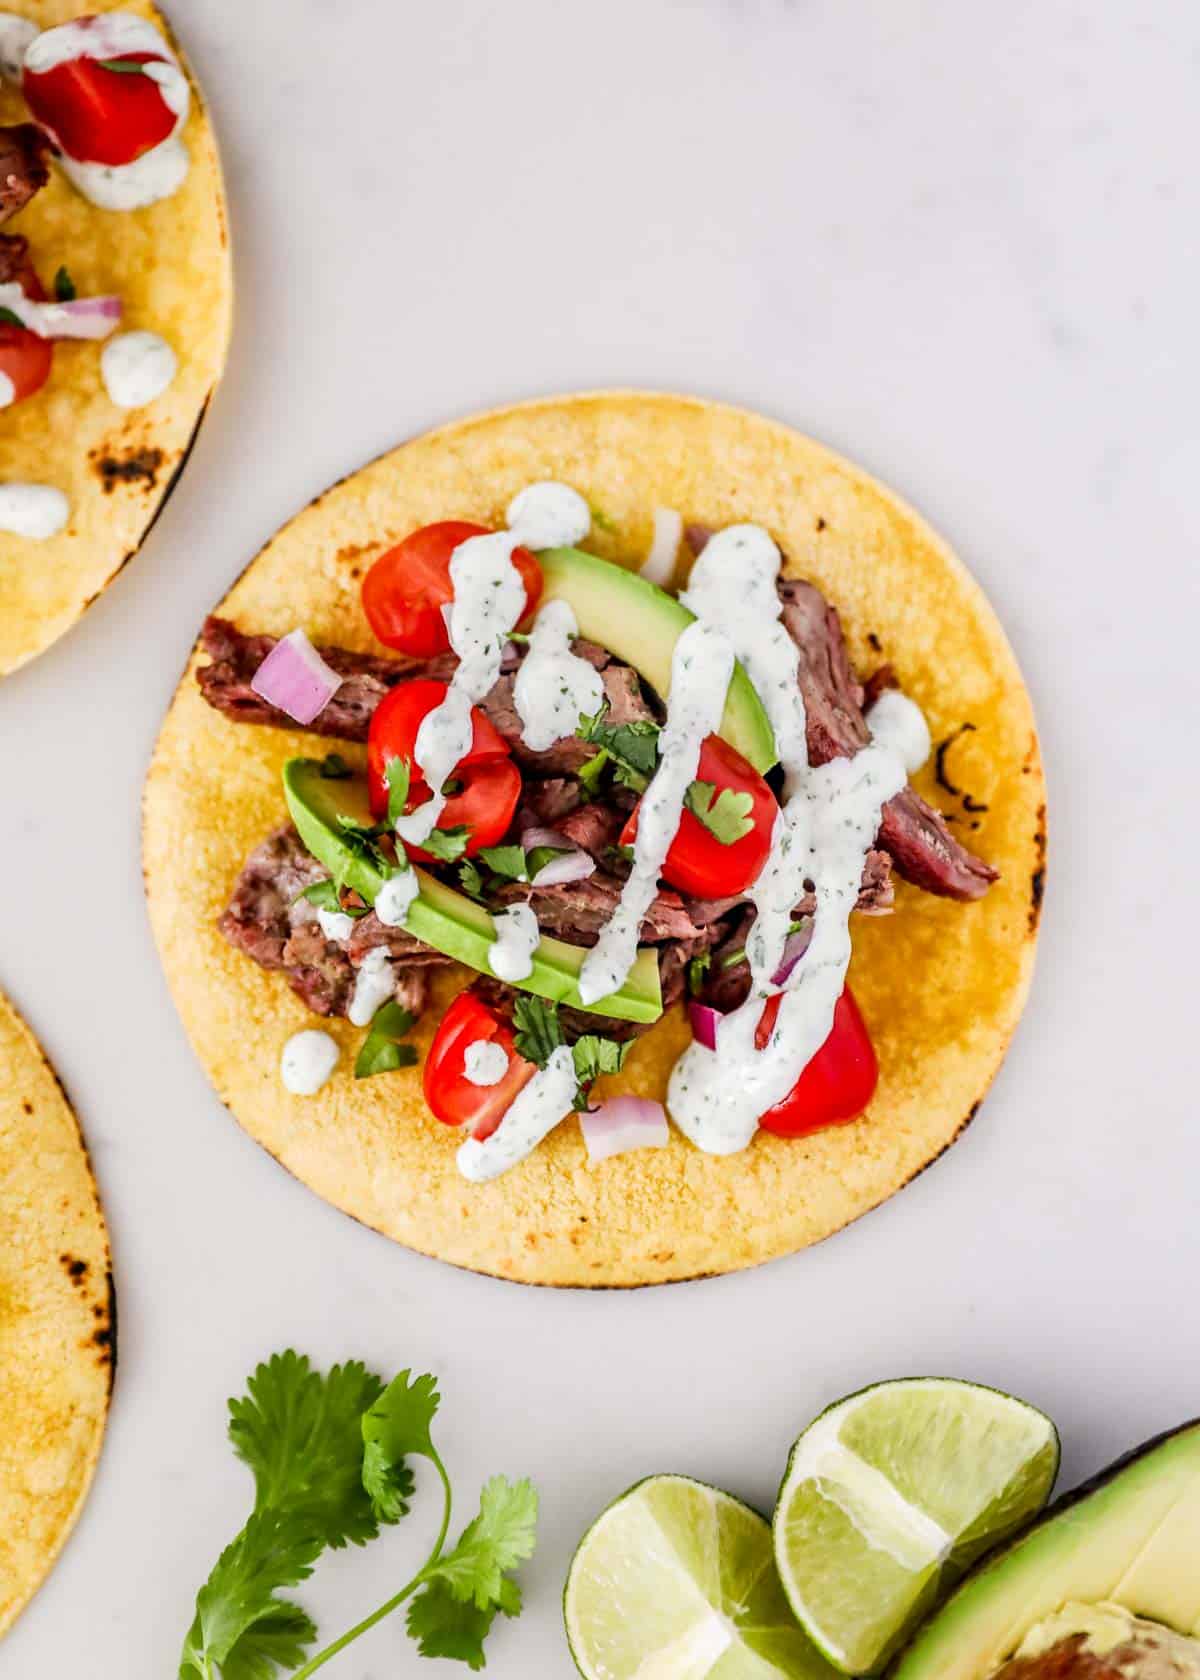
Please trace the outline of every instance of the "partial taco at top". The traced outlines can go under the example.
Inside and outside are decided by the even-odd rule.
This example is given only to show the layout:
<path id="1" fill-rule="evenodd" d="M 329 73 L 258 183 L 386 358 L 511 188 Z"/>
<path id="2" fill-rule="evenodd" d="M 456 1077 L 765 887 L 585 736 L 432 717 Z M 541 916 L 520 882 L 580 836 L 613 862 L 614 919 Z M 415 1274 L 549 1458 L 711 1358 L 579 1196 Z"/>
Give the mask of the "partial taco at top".
<path id="1" fill-rule="evenodd" d="M 521 405 L 410 442 L 320 498 L 266 547 L 208 623 L 163 728 L 146 788 L 145 859 L 151 914 L 176 1002 L 219 1092 L 253 1135 L 322 1195 L 415 1249 L 495 1274 L 548 1283 L 631 1284 L 730 1270 L 804 1246 L 878 1203 L 941 1152 L 974 1113 L 1014 1028 L 1030 977 L 1042 877 L 1042 778 L 1031 708 L 1009 647 L 978 589 L 937 538 L 887 491 L 808 440 L 761 418 L 693 399 L 617 393 Z"/>
<path id="2" fill-rule="evenodd" d="M 0 589 L 0 675 L 21 666 L 65 631 L 138 548 L 181 469 L 223 365 L 230 331 L 232 290 L 223 189 L 215 142 L 199 90 L 161 15 L 142 1 L 86 13 L 70 0 L 20 0 L 0 15 Z"/>

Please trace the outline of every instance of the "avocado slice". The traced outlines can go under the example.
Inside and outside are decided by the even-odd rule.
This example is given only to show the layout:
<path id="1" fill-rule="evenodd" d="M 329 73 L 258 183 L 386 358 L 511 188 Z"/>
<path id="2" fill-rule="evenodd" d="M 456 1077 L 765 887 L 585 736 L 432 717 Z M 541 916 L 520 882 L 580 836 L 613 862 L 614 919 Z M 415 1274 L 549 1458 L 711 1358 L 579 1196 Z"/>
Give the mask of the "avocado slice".
<path id="1" fill-rule="evenodd" d="M 572 607 L 581 636 L 608 649 L 613 655 L 635 669 L 664 699 L 669 692 L 672 656 L 677 638 L 696 616 L 673 597 L 643 577 L 612 562 L 570 547 L 540 552 L 537 557 L 544 579 L 543 601 L 563 599 Z M 778 759 L 768 716 L 745 670 L 736 664 L 719 733 L 762 774 Z"/>
<path id="2" fill-rule="evenodd" d="M 1069 1604 L 1076 1622 L 1082 1624 L 1081 1607 L 1104 1605 L 1158 1622 L 1185 1636 L 1200 1633 L 1200 1420 L 1147 1444 L 1056 1506 L 1018 1541 L 980 1566 L 923 1627 L 897 1662 L 892 1680 L 983 1680 L 1013 1655 L 1025 1638 Z"/>
<path id="3" fill-rule="evenodd" d="M 289 812 L 307 849 L 334 875 L 372 905 L 385 878 L 371 857 L 355 847 L 340 817 L 368 826 L 373 823 L 365 781 L 361 776 L 333 779 L 322 775 L 322 760 L 294 757 L 283 766 L 283 785 Z M 663 1014 L 657 957 L 653 949 L 642 949 L 622 989 L 588 1007 L 579 998 L 578 977 L 588 951 L 544 935 L 533 953 L 533 971 L 518 987 L 545 998 L 624 1020 L 653 1023 Z M 405 929 L 433 948 L 482 973 L 490 973 L 487 953 L 496 936 L 492 917 L 484 907 L 417 868 L 420 891 L 409 910 Z"/>

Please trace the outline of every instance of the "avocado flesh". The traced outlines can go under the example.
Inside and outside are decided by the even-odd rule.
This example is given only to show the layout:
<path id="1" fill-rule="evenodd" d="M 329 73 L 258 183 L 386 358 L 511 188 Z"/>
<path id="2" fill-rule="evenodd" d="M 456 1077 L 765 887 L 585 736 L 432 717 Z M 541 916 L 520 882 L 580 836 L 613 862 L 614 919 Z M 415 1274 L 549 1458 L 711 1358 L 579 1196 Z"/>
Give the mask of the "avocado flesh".
<path id="1" fill-rule="evenodd" d="M 599 644 L 636 671 L 665 699 L 669 692 L 673 649 L 680 634 L 696 617 L 673 597 L 638 574 L 619 565 L 572 548 L 543 551 L 537 556 L 544 580 L 542 602 L 562 598 L 572 607 L 582 637 Z M 768 716 L 745 670 L 736 664 L 719 733 L 762 774 L 778 759 Z"/>
<path id="2" fill-rule="evenodd" d="M 1200 1633 L 1200 1422 L 1152 1443 L 1112 1469 L 1082 1494 L 1069 1497 L 1005 1551 L 979 1567 L 916 1636 L 896 1665 L 893 1680 L 983 1680 L 1008 1660 L 1032 1631 L 1066 1606 L 1114 1606 L 1190 1637 Z"/>
<path id="3" fill-rule="evenodd" d="M 373 821 L 364 778 L 332 779 L 321 776 L 321 760 L 294 758 L 284 765 L 283 784 L 289 812 L 305 846 L 333 875 L 372 905 L 385 879 L 373 862 L 349 846 L 339 815 L 369 826 Z M 653 949 L 642 949 L 622 989 L 587 1007 L 579 998 L 578 978 L 588 950 L 543 935 L 533 954 L 533 970 L 518 988 L 548 999 L 623 1020 L 653 1023 L 663 1014 L 657 957 Z M 487 953 L 496 936 L 492 916 L 484 907 L 417 868 L 420 892 L 410 907 L 404 929 L 438 951 L 482 973 L 490 973 Z"/>

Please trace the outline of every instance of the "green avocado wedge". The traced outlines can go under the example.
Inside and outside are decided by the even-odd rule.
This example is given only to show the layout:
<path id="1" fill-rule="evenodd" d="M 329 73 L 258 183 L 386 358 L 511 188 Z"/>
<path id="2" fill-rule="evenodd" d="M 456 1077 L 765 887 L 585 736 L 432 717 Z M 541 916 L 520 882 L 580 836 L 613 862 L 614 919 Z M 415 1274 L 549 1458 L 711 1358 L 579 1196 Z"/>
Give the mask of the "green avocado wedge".
<path id="1" fill-rule="evenodd" d="M 283 787 L 289 811 L 307 849 L 338 879 L 372 905 L 386 878 L 366 848 L 355 844 L 354 830 L 345 828 L 341 818 L 368 827 L 373 823 L 364 779 L 359 775 L 334 779 L 322 774 L 322 760 L 301 757 L 288 760 L 283 769 Z M 622 989 L 588 1007 L 579 998 L 578 979 L 587 950 L 543 935 L 534 952 L 532 972 L 518 987 L 550 1000 L 624 1020 L 654 1023 L 663 1013 L 656 952 L 642 949 Z M 409 909 L 405 929 L 429 946 L 482 973 L 489 973 L 488 951 L 496 936 L 492 916 L 484 907 L 417 868 L 420 892 Z"/>
<path id="2" fill-rule="evenodd" d="M 639 673 L 664 699 L 669 693 L 672 657 L 676 640 L 696 616 L 669 594 L 636 573 L 614 563 L 576 549 L 562 548 L 540 552 L 537 557 L 544 579 L 543 602 L 562 598 L 572 607 L 581 636 L 604 647 Z M 777 761 L 773 732 L 764 707 L 743 667 L 736 665 L 719 733 L 763 774 Z"/>
<path id="3" fill-rule="evenodd" d="M 1058 1631 L 1066 1638 L 1073 1621 L 1084 1636 L 1097 1617 L 1119 1630 L 1121 1613 L 1146 1618 L 1184 1635 L 1200 1635 L 1200 1422 L 1195 1421 L 1144 1446 L 1059 1503 L 1017 1541 L 979 1566 L 915 1636 L 892 1670 L 894 1680 L 985 1680 L 1030 1634 L 1039 1648 Z"/>

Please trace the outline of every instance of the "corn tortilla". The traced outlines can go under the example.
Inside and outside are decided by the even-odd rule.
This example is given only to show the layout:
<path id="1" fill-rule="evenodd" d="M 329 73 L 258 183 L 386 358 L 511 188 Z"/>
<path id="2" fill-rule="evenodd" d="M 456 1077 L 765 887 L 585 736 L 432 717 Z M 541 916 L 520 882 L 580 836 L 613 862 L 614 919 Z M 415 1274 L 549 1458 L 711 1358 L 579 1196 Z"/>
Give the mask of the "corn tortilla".
<path id="1" fill-rule="evenodd" d="M 84 1143 L 64 1092 L 26 1025 L 0 994 L 0 1635 L 7 1629 L 47 1575 L 72 1528 L 88 1492 L 104 1432 L 115 1359 L 115 1323 L 108 1239 Z"/>
<path id="2" fill-rule="evenodd" d="M 892 917 L 856 919 L 852 978 L 882 1065 L 879 1091 L 862 1120 L 797 1143 L 760 1133 L 749 1150 L 726 1159 L 701 1154 L 673 1132 L 671 1144 L 588 1166 L 577 1120 L 569 1117 L 527 1161 L 486 1186 L 467 1184 L 454 1167 L 459 1137 L 426 1110 L 419 1067 L 355 1082 L 351 1070 L 360 1033 L 341 1020 L 323 1023 L 343 1048 L 337 1073 L 315 1098 L 289 1096 L 278 1076 L 279 1051 L 291 1032 L 317 1024 L 285 983 L 228 946 L 215 927 L 245 857 L 285 816 L 279 773 L 288 756 L 313 750 L 312 736 L 235 723 L 207 707 L 189 665 L 160 733 L 144 796 L 144 863 L 153 929 L 186 1030 L 219 1095 L 250 1134 L 319 1195 L 403 1244 L 461 1266 L 530 1283 L 628 1286 L 727 1272 L 786 1254 L 826 1236 L 891 1195 L 943 1151 L 974 1115 L 1015 1027 L 1031 977 L 1043 875 L 1044 785 L 1032 708 L 1011 650 L 981 591 L 943 542 L 903 503 L 857 468 L 780 424 L 709 401 L 618 391 L 538 401 L 468 419 L 413 440 L 325 492 L 266 545 L 218 608 L 246 629 L 281 634 L 302 624 L 315 641 L 373 648 L 358 591 L 371 559 L 415 527 L 445 517 L 501 524 L 508 499 L 528 482 L 555 477 L 578 487 L 599 514 L 588 548 L 630 565 L 646 554 L 656 505 L 717 528 L 740 519 L 763 522 L 782 547 L 789 569 L 814 580 L 842 613 L 854 662 L 864 672 L 887 659 L 929 719 L 935 743 L 950 739 L 941 765 L 957 796 L 934 786 L 935 764 L 915 779 L 921 791 L 948 810 L 1003 878 L 978 904 L 953 904 L 899 884 Z M 689 1031 L 679 1009 L 637 1043 L 622 1075 L 596 1087 L 659 1097 Z M 444 984 L 415 1037 L 423 1053 L 449 996 L 470 978 L 464 970 Z"/>
<path id="3" fill-rule="evenodd" d="M 232 283 L 224 193 L 215 137 L 198 87 L 162 15 L 144 0 L 90 6 L 79 0 L 6 0 L 7 8 L 47 29 L 90 11 L 127 10 L 153 21 L 174 49 L 192 85 L 192 105 L 181 136 L 192 158 L 188 176 L 175 196 L 136 212 L 104 212 L 88 202 L 52 164 L 50 182 L 2 231 L 25 237 L 43 285 L 49 286 L 59 266 L 66 266 L 80 296 L 116 292 L 125 305 L 119 330 L 149 329 L 163 336 L 176 351 L 180 368 L 171 386 L 150 405 L 126 411 L 111 403 L 101 377 L 98 343 L 59 341 L 47 385 L 0 417 L 0 481 L 46 482 L 65 492 L 72 509 L 67 525 L 56 537 L 36 541 L 0 531 L 0 676 L 28 662 L 68 630 L 138 548 L 158 514 L 186 458 L 223 366 L 231 327 Z M 28 120 L 19 91 L 4 85 L 0 90 L 0 123 Z"/>

